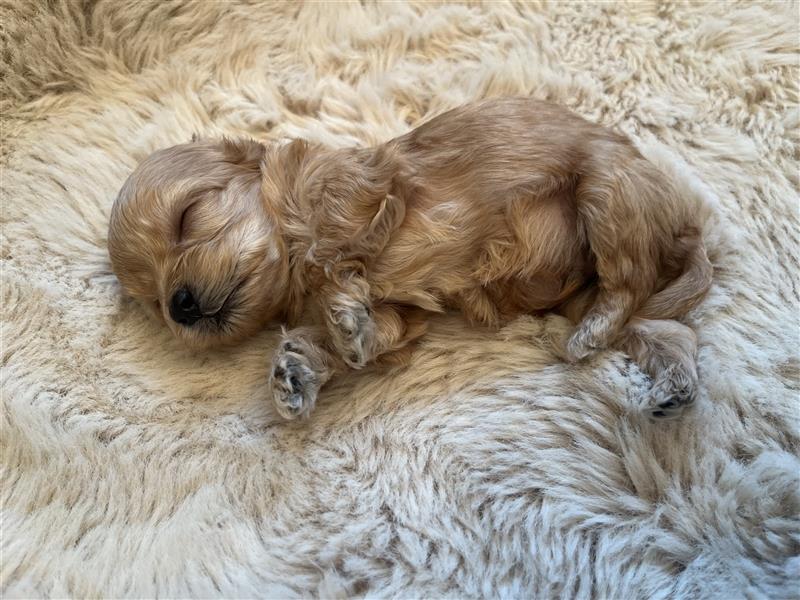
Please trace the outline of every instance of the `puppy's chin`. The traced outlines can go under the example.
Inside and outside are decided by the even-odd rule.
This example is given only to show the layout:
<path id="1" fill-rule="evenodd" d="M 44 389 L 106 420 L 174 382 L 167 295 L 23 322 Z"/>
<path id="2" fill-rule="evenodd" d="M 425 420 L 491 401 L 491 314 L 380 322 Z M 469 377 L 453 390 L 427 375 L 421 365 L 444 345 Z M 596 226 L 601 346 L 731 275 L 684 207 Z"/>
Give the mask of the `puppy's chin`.
<path id="1" fill-rule="evenodd" d="M 249 323 L 238 322 L 234 323 L 224 322 L 217 323 L 213 318 L 204 318 L 189 327 L 183 326 L 173 322 L 168 322 L 168 326 L 172 333 L 189 349 L 195 351 L 200 351 L 233 345 L 251 336 L 263 327 L 265 323 Z"/>

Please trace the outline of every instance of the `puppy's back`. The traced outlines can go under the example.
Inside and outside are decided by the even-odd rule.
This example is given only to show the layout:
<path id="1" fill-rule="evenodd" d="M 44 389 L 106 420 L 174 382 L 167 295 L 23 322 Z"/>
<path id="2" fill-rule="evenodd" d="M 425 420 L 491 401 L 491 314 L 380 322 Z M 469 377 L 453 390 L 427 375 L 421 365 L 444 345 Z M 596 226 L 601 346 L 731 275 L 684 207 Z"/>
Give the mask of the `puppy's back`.
<path id="1" fill-rule="evenodd" d="M 622 148 L 633 150 L 627 139 L 599 125 L 590 122 L 561 106 L 528 98 L 504 98 L 489 100 L 457 108 L 437 116 L 393 142 L 409 158 L 420 178 L 430 185 L 437 185 L 445 189 L 457 186 L 474 190 L 477 196 L 487 193 L 494 195 L 505 190 L 524 188 L 539 191 L 548 186 L 562 187 L 565 180 L 572 178 L 587 152 L 588 145 L 595 140 L 607 140 Z"/>

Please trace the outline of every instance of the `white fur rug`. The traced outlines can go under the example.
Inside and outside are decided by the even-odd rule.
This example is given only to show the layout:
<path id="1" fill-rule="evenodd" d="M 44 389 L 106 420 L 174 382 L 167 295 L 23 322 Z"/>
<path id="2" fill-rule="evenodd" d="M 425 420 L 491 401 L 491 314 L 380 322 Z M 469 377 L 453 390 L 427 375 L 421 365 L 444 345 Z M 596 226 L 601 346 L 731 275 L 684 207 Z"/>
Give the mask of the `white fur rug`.
<path id="1" fill-rule="evenodd" d="M 2 305 L 2 592 L 4 597 L 285 597 L 306 596 L 562 598 L 779 598 L 800 596 L 800 438 L 798 284 L 798 5 L 779 3 L 482 4 L 258 4 L 227 2 L 3 2 Z M 636 410 L 644 378 L 623 355 L 611 352 L 586 365 L 567 367 L 550 354 L 542 338 L 565 326 L 558 320 L 521 319 L 499 333 L 467 328 L 456 315 L 440 319 L 410 369 L 396 374 L 360 373 L 327 390 L 309 423 L 285 424 L 265 399 L 267 363 L 276 339 L 274 330 L 226 352 L 191 355 L 125 297 L 110 274 L 104 243 L 109 209 L 126 175 L 152 150 L 203 135 L 302 136 L 340 146 L 387 140 L 428 116 L 472 99 L 511 93 L 549 98 L 625 132 L 719 209 L 707 236 L 717 278 L 711 295 L 689 318 L 699 333 L 702 394 L 695 411 L 679 422 L 651 423 Z"/>

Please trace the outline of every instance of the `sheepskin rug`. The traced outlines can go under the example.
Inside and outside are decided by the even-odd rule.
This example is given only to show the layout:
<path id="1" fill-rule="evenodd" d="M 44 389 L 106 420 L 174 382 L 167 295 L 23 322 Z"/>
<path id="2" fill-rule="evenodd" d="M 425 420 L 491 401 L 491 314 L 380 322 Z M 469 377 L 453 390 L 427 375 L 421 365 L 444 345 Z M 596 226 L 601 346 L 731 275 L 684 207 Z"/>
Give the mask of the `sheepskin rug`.
<path id="1" fill-rule="evenodd" d="M 473 4 L 403 3 L 99 2 L 3 2 L 2 135 L 2 592 L 4 597 L 246 597 L 725 598 L 786 598 L 800 595 L 800 441 L 798 283 L 798 8 L 784 3 Z M 561 102 L 588 118 L 625 131 L 689 193 L 702 195 L 716 209 L 705 236 L 717 273 L 709 298 L 687 318 L 698 332 L 701 393 L 695 409 L 676 422 L 650 422 L 638 408 L 648 382 L 624 354 L 607 352 L 585 364 L 566 366 L 553 355 L 546 340 L 567 330 L 560 318 L 521 318 L 498 332 L 469 327 L 456 315 L 442 316 L 407 370 L 359 372 L 326 389 L 310 421 L 285 424 L 266 399 L 267 364 L 278 337 L 273 329 L 235 348 L 194 355 L 119 290 L 106 254 L 109 209 L 125 177 L 150 152 L 200 135 L 246 135 L 265 140 L 297 135 L 336 146 L 366 145 L 387 139 L 442 111 L 473 99 L 519 94 Z"/>

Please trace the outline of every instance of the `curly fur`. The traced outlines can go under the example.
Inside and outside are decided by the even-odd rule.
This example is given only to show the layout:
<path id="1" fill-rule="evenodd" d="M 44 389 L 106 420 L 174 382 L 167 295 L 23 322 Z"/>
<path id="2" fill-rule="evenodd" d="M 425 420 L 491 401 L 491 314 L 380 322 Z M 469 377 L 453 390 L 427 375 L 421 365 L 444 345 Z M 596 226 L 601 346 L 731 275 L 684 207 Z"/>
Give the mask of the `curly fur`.
<path id="1" fill-rule="evenodd" d="M 645 408 L 655 417 L 677 416 L 695 400 L 695 336 L 689 328 L 664 319 L 681 318 L 701 300 L 711 284 L 711 268 L 700 236 L 707 209 L 693 197 L 683 198 L 666 176 L 642 157 L 627 139 L 553 105 L 519 97 L 467 105 L 436 117 L 407 134 L 376 147 L 364 149 L 329 149 L 302 141 L 266 146 L 250 140 L 196 141 L 153 154 L 129 177 L 114 206 L 109 233 L 109 248 L 115 271 L 128 292 L 146 301 L 154 297 L 174 333 L 196 346 L 238 340 L 282 315 L 294 320 L 310 302 L 320 329 L 304 347 L 332 355 L 325 361 L 309 359 L 309 374 L 294 379 L 296 385 L 284 386 L 285 356 L 278 356 L 271 380 L 276 407 L 283 417 L 308 416 L 320 386 L 345 365 L 357 369 L 414 341 L 404 321 L 406 311 L 459 309 L 476 321 L 497 327 L 522 314 L 554 309 L 572 315 L 578 326 L 566 344 L 565 357 L 575 362 L 613 345 L 630 352 L 655 384 Z M 169 315 L 170 300 L 179 289 L 190 289 L 206 318 L 189 326 L 177 324 Z"/>
<path id="2" fill-rule="evenodd" d="M 707 599 L 796 597 L 800 570 L 800 463 L 798 299 L 798 28 L 796 3 L 583 2 L 381 3 L 126 2 L 0 0 L 0 315 L 0 592 L 3 598 L 293 597 Z M 471 326 L 462 315 L 372 313 L 378 332 L 419 339 L 384 360 L 408 365 L 394 370 L 369 366 L 326 382 L 316 399 L 311 419 L 287 422 L 274 410 L 266 376 L 283 334 L 270 327 L 222 350 L 191 350 L 124 293 L 110 269 L 106 239 L 112 203 L 129 174 L 152 152 L 192 139 L 251 138 L 267 143 L 294 137 L 331 149 L 376 147 L 459 105 L 501 96 L 524 96 L 554 102 L 628 137 L 690 204 L 697 195 L 716 208 L 703 228 L 703 242 L 715 272 L 702 302 L 680 319 L 697 337 L 697 394 L 691 418 L 656 422 L 642 416 L 641 400 L 654 386 L 632 359 L 651 336 L 634 337 L 626 351 L 608 350 L 577 364 L 560 359 L 573 325 L 557 313 L 518 317 L 496 329 Z M 492 319 L 492 303 L 473 290 L 467 293 L 476 320 Z M 642 312 L 625 329 L 665 322 Z M 669 324 L 657 336 L 690 341 Z M 659 315 L 672 302 L 657 293 Z M 303 351 L 303 362 L 327 357 Z"/>

